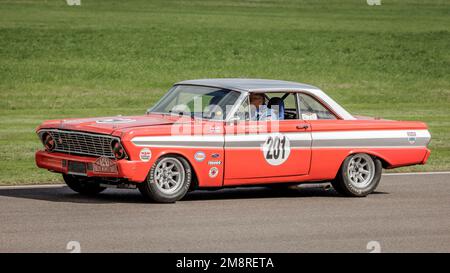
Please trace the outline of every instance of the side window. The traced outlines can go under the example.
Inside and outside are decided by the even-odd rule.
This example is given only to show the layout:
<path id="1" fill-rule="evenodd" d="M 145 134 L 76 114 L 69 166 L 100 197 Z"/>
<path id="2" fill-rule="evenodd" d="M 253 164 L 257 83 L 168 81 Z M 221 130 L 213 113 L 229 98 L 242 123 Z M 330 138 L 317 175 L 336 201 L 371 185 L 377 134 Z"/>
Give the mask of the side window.
<path id="1" fill-rule="evenodd" d="M 299 93 L 300 113 L 302 119 L 307 120 L 328 119 L 328 120 L 333 119 L 337 119 L 335 115 L 332 113 L 326 108 L 318 101 L 314 98 L 310 96 L 305 94 Z"/>
<path id="2" fill-rule="evenodd" d="M 267 106 L 275 111 L 278 115 L 278 120 L 293 119 L 298 119 L 297 114 L 297 105 L 295 101 L 295 93 L 282 93 L 276 92 L 278 93 L 266 93 L 267 98 Z"/>
<path id="3" fill-rule="evenodd" d="M 275 92 L 268 93 L 262 93 L 265 98 L 262 105 L 273 110 L 272 114 L 276 114 L 276 120 L 287 120 L 298 119 L 297 110 L 297 106 L 295 93 Z M 255 116 L 253 105 L 250 105 L 250 94 L 240 105 L 235 113 L 233 118 L 237 118 L 242 121 L 255 120 L 254 118 Z M 259 119 L 262 120 L 268 120 L 266 119 Z M 253 119 L 250 118 L 253 117 Z"/>
<path id="4" fill-rule="evenodd" d="M 279 119 L 281 120 L 298 119 L 297 114 L 297 110 L 295 93 L 275 92 L 277 93 L 266 93 L 267 99 L 267 106 L 272 109 L 277 113 Z"/>

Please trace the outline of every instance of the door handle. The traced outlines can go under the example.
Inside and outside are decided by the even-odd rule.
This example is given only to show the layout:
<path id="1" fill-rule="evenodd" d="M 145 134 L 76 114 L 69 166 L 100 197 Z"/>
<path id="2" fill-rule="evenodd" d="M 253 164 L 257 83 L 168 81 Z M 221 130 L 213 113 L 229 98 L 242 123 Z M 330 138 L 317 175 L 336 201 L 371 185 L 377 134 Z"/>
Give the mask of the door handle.
<path id="1" fill-rule="evenodd" d="M 297 124 L 296 129 L 301 129 L 305 130 L 309 128 L 309 125 L 307 124 L 300 124 L 302 125 L 298 125 Z"/>

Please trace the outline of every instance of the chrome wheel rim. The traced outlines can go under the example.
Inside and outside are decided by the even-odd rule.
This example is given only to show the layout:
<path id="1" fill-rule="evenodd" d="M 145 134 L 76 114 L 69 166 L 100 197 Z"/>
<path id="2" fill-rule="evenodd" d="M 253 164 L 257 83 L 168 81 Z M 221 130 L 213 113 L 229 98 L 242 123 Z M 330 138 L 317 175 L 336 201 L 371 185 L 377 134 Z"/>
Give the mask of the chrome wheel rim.
<path id="1" fill-rule="evenodd" d="M 163 158 L 157 165 L 155 169 L 155 177 L 154 179 L 159 190 L 166 194 L 171 194 L 175 192 L 182 187 L 185 175 L 184 172 L 184 168 L 182 164 L 179 160 L 172 158 Z"/>
<path id="2" fill-rule="evenodd" d="M 372 181 L 374 177 L 375 169 L 375 165 L 372 159 L 369 155 L 365 154 L 357 154 L 353 156 L 348 164 L 347 171 L 347 175 L 350 182 L 354 187 L 359 188 L 366 188 Z"/>

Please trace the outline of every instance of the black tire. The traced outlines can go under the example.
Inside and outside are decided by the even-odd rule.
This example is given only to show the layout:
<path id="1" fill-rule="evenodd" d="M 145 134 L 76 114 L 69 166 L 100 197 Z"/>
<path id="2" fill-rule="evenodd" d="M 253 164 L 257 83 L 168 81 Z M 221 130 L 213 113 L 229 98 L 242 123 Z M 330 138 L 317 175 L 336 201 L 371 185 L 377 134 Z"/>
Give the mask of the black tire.
<path id="1" fill-rule="evenodd" d="M 354 197 L 364 197 L 373 192 L 377 187 L 380 181 L 382 172 L 382 164 L 380 160 L 371 156 L 367 154 L 361 153 L 357 153 L 359 154 L 354 154 L 347 157 L 342 164 L 337 176 L 331 183 L 334 189 L 339 193 L 345 196 Z M 373 175 L 368 173 L 368 176 L 364 183 L 362 181 L 360 186 L 359 184 L 353 180 L 356 178 L 351 175 L 353 170 L 355 172 L 354 162 L 358 157 L 362 158 L 368 162 L 366 163 L 374 169 L 368 172 L 373 172 Z M 363 170 L 367 172 L 369 170 Z M 359 172 L 356 170 L 357 174 Z"/>
<path id="2" fill-rule="evenodd" d="M 101 187 L 98 182 L 93 179 L 81 176 L 63 174 L 63 178 L 68 187 L 74 191 L 79 193 L 83 195 L 96 195 L 105 190 L 106 189 L 105 187 Z"/>
<path id="3" fill-rule="evenodd" d="M 150 201 L 160 203 L 173 203 L 183 198 L 190 188 L 191 183 L 192 179 L 192 170 L 187 160 L 182 157 L 178 156 L 173 156 L 169 155 L 160 158 L 155 162 L 150 170 L 146 180 L 138 185 L 138 188 L 142 195 Z M 178 172 L 183 173 L 183 177 L 178 177 L 177 184 L 171 189 L 163 189 L 161 185 L 156 178 L 157 174 L 156 175 L 157 169 L 161 167 L 160 163 L 162 164 L 165 162 L 173 162 L 176 166 L 176 168 L 179 168 Z M 176 162 L 180 164 L 174 163 Z"/>

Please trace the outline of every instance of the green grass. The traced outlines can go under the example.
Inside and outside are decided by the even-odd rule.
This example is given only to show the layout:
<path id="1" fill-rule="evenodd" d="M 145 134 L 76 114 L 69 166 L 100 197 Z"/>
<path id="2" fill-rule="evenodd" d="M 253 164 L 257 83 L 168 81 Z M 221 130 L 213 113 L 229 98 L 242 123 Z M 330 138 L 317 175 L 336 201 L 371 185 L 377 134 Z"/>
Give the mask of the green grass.
<path id="1" fill-rule="evenodd" d="M 382 6 L 368 6 L 364 0 L 352 1 L 132 1 L 83 0 L 80 7 L 67 6 L 64 0 L 30 1 L 0 1 L 0 184 L 59 182 L 60 176 L 34 167 L 34 152 L 41 146 L 34 132 L 35 127 L 44 120 L 56 118 L 138 114 L 144 113 L 174 82 L 186 79 L 216 77 L 251 77 L 280 79 L 304 82 L 319 86 L 354 114 L 377 116 L 390 119 L 421 120 L 429 124 L 433 138 L 431 146 L 432 155 L 427 165 L 398 169 L 404 171 L 450 170 L 450 1 L 383 1 Z"/>

